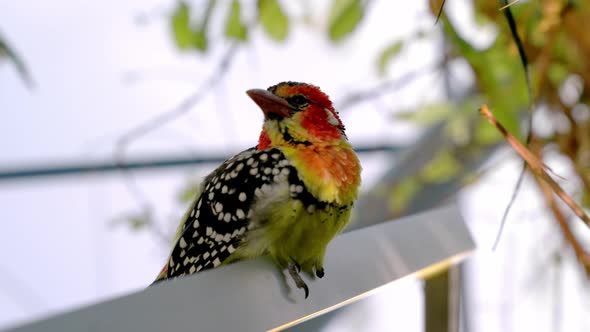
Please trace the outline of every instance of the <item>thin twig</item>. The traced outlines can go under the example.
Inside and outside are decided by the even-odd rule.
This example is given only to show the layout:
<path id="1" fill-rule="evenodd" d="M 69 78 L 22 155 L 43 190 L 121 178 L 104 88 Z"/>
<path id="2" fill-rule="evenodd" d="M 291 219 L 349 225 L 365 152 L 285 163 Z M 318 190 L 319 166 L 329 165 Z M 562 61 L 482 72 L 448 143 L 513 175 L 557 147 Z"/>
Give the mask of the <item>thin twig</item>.
<path id="1" fill-rule="evenodd" d="M 372 88 L 360 91 L 355 91 L 343 97 L 340 102 L 335 103 L 338 105 L 337 110 L 342 111 L 364 101 L 380 97 L 390 91 L 399 89 L 414 81 L 418 78 L 426 74 L 430 74 L 435 70 L 440 67 L 440 63 L 433 66 L 427 66 L 414 71 L 408 72 L 395 79 L 383 82 Z"/>
<path id="2" fill-rule="evenodd" d="M 12 48 L 0 33 L 0 56 L 6 55 L 15 67 L 18 73 L 23 81 L 27 86 L 31 90 L 35 88 L 35 83 L 29 70 L 24 62 L 21 57 L 14 48 Z"/>
<path id="3" fill-rule="evenodd" d="M 118 139 L 116 144 L 115 155 L 115 160 L 121 161 L 121 166 L 124 167 L 124 158 L 125 151 L 132 142 L 184 114 L 191 110 L 212 88 L 219 83 L 229 68 L 230 63 L 238 48 L 238 44 L 234 43 L 228 49 L 217 67 L 209 78 L 205 80 L 197 90 L 186 98 L 174 108 L 168 111 L 162 113 L 132 129 Z"/>
<path id="4" fill-rule="evenodd" d="M 506 4 L 498 9 L 500 10 L 498 11 L 502 11 L 506 9 L 521 0 L 513 0 L 512 2 L 508 3 L 506 3 L 506 0 L 505 2 Z"/>
<path id="5" fill-rule="evenodd" d="M 124 175 L 124 182 L 128 191 L 138 202 L 146 216 L 151 216 L 152 210 L 150 202 L 140 189 L 134 176 L 126 167 L 125 158 L 126 151 L 130 144 L 133 142 L 174 119 L 189 112 L 195 105 L 199 103 L 206 94 L 210 92 L 212 88 L 220 82 L 229 69 L 232 60 L 238 48 L 238 43 L 233 43 L 228 49 L 224 55 L 216 68 L 208 78 L 200 86 L 195 92 L 186 98 L 174 108 L 166 112 L 162 113 L 151 119 L 146 121 L 125 134 L 118 139 L 116 145 L 114 152 L 114 158 Z M 167 238 L 162 231 L 156 228 L 153 222 L 149 226 L 150 231 L 159 238 L 167 242 Z"/>
<path id="6" fill-rule="evenodd" d="M 516 44 L 524 71 L 528 97 L 529 97 L 529 110 L 532 115 L 534 108 L 534 100 L 532 92 L 532 87 L 529 67 L 528 60 L 524 47 L 523 43 L 518 33 L 515 21 L 510 8 L 506 7 L 504 13 L 510 29 L 513 39 Z M 529 128 L 530 132 L 532 128 L 532 119 L 531 115 L 528 120 Z M 504 0 L 505 5 L 508 0 Z"/>
<path id="7" fill-rule="evenodd" d="M 495 251 L 498 245 L 505 226 L 508 215 L 517 196 L 520 190 L 520 188 L 524 179 L 524 174 L 526 170 L 526 167 L 522 167 L 516 184 L 512 192 L 509 202 L 504 211 L 501 219 L 500 226 L 497 232 L 492 248 Z"/>
<path id="8" fill-rule="evenodd" d="M 510 8 L 510 4 L 508 4 L 507 0 L 504 0 L 505 5 L 500 9 L 505 11 L 504 12 L 507 21 L 513 38 L 517 46 L 525 75 L 525 81 L 527 89 L 527 93 L 529 98 L 529 109 L 527 121 L 528 132 L 526 138 L 526 145 L 528 146 L 531 142 L 533 133 L 532 126 L 532 118 L 535 106 L 532 92 L 532 88 L 527 56 L 524 47 L 517 30 L 515 21 Z M 512 206 L 517 197 L 524 179 L 527 163 L 523 161 L 517 182 L 514 188 L 509 202 L 503 214 L 500 225 L 492 250 L 496 249 L 502 234 L 508 216 Z"/>
<path id="9" fill-rule="evenodd" d="M 445 0 L 443 0 L 441 6 L 439 10 L 435 21 L 435 26 L 439 21 L 443 12 L 443 9 L 445 4 Z"/>

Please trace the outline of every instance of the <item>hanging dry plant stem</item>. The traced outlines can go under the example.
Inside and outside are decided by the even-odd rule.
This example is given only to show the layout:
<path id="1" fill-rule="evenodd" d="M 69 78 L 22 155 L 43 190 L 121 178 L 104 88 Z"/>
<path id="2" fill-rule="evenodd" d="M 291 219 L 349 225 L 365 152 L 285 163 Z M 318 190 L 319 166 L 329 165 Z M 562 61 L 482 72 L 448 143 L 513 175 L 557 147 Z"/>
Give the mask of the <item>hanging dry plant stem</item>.
<path id="1" fill-rule="evenodd" d="M 586 275 L 590 278 L 590 254 L 585 249 L 572 231 L 567 219 L 559 207 L 555 198 L 549 185 L 538 176 L 534 176 L 535 180 L 542 191 L 546 202 L 552 212 L 565 239 L 571 246 L 578 260 L 585 268 Z"/>
<path id="2" fill-rule="evenodd" d="M 502 126 L 496 119 L 486 105 L 482 105 L 479 110 L 480 114 L 486 118 L 493 126 L 497 128 L 513 148 L 527 163 L 532 171 L 549 185 L 555 194 L 556 194 L 561 198 L 563 202 L 567 204 L 578 217 L 583 220 L 586 225 L 590 227 L 590 219 L 583 210 L 559 185 L 546 171 L 548 168 L 539 158 L 523 145 Z"/>

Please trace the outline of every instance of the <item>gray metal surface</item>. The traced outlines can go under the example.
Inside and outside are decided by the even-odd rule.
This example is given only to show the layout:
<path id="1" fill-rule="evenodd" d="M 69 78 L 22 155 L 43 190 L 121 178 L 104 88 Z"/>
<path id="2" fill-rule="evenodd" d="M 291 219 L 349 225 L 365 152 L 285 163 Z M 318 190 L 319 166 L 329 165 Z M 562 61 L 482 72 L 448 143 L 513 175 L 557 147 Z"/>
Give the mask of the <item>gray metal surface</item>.
<path id="1" fill-rule="evenodd" d="M 264 258 L 242 262 L 216 269 L 178 280 L 163 283 L 136 293 L 14 329 L 10 332 L 63 331 L 129 332 L 170 331 L 249 331 L 280 330 L 360 299 L 374 292 L 378 292 L 379 287 L 432 265 L 448 259 L 457 260 L 463 257 L 475 247 L 455 205 L 438 209 L 346 233 L 336 238 L 329 246 L 325 261 L 326 277 L 316 280 L 306 279 L 310 289 L 309 299 L 304 299 L 303 292 L 293 287 L 289 278 L 290 290 L 286 288 L 283 279 L 269 260 Z"/>

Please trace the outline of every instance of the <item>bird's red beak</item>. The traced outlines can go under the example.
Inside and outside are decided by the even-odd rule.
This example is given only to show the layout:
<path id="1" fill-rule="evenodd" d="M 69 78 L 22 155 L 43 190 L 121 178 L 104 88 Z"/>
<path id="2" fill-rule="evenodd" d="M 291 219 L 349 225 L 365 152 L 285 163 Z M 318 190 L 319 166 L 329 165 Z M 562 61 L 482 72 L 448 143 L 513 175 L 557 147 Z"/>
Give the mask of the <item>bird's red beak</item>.
<path id="1" fill-rule="evenodd" d="M 289 117 L 291 113 L 290 112 L 293 107 L 285 100 L 266 90 L 260 89 L 251 89 L 246 92 L 251 99 L 261 108 L 265 115 L 266 119 L 275 117 L 284 118 Z"/>

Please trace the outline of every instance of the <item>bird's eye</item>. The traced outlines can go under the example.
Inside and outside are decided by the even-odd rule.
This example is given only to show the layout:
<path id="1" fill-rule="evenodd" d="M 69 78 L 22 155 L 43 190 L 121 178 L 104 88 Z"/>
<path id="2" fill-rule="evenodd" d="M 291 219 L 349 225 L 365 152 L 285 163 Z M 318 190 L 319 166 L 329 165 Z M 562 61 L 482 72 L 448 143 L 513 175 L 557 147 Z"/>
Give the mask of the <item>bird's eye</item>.
<path id="1" fill-rule="evenodd" d="M 295 96 L 287 97 L 286 99 L 289 104 L 296 108 L 302 108 L 308 105 L 309 103 L 309 101 L 302 95 L 293 95 Z"/>

